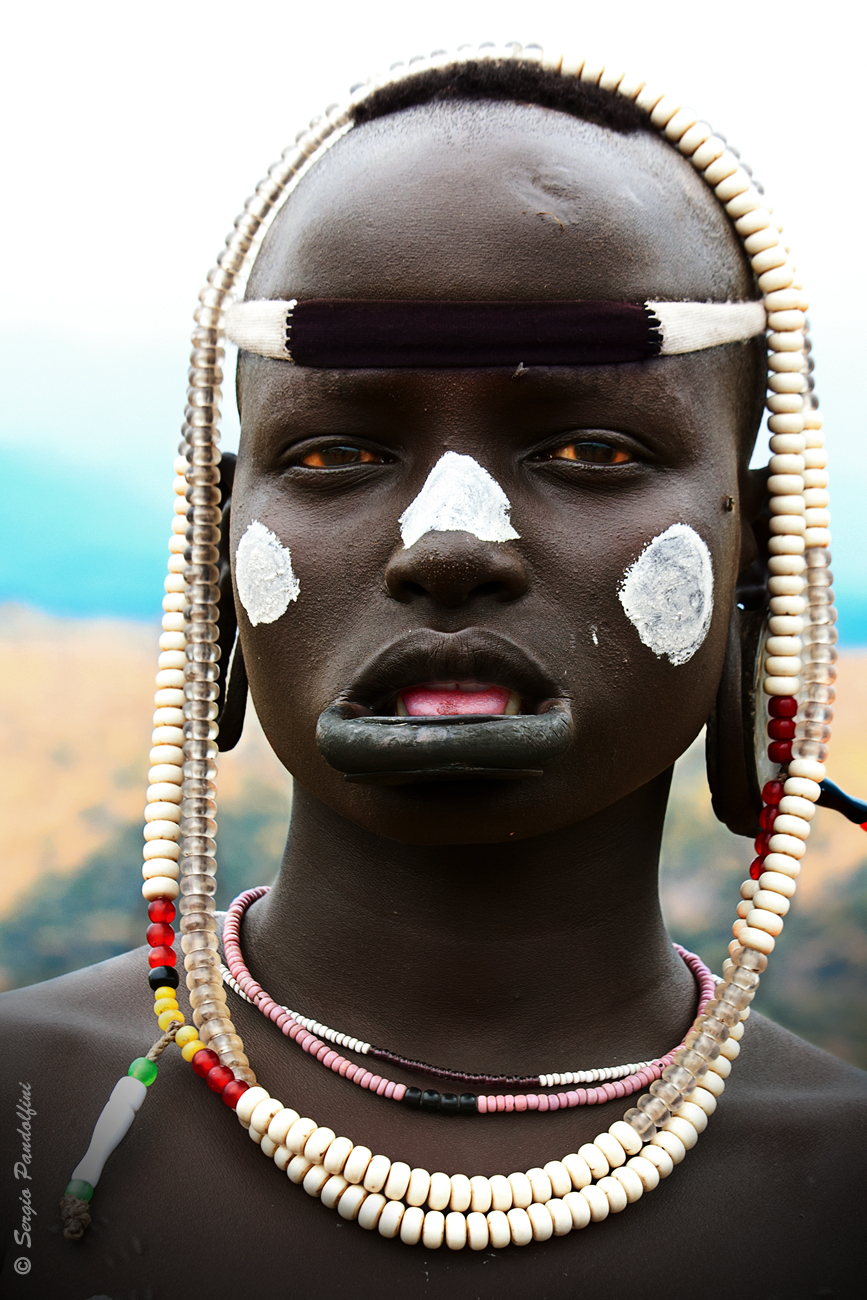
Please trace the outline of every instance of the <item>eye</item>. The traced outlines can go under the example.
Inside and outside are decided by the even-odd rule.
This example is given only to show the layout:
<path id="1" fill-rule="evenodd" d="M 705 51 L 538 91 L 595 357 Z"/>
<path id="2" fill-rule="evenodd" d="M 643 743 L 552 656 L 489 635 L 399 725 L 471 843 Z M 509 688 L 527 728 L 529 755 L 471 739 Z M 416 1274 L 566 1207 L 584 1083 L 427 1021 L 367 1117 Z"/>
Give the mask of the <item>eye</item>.
<path id="1" fill-rule="evenodd" d="M 329 468 L 367 464 L 383 464 L 384 460 L 382 456 L 365 448 L 346 444 L 348 445 L 334 445 L 310 452 L 299 462 L 303 466 L 309 468 Z"/>
<path id="2" fill-rule="evenodd" d="M 543 459 L 572 461 L 585 464 L 612 465 L 631 463 L 635 459 L 629 452 L 602 441 L 589 440 L 571 442 L 541 454 Z"/>

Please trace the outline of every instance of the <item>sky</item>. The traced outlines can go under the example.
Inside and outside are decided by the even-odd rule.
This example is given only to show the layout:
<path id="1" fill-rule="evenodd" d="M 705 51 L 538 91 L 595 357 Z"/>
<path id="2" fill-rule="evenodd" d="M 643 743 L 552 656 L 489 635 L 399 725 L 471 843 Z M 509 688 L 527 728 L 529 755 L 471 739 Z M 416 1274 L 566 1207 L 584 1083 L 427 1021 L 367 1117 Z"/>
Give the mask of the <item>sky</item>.
<path id="1" fill-rule="evenodd" d="M 0 324 L 0 599 L 18 598 L 56 611 L 153 617 L 157 611 L 171 508 L 171 466 L 183 412 L 189 331 L 197 294 L 246 196 L 298 131 L 357 82 L 399 60 L 468 42 L 516 40 L 597 57 L 647 78 L 698 109 L 749 161 L 783 222 L 810 298 L 817 383 L 825 416 L 832 478 L 833 548 L 843 644 L 867 644 L 867 513 L 863 506 L 867 445 L 862 387 L 861 226 L 867 180 L 861 160 L 864 20 L 855 4 L 754 1 L 748 6 L 623 1 L 605 6 L 553 0 L 534 14 L 523 0 L 440 0 L 430 7 L 382 0 L 308 7 L 255 0 L 238 3 L 153 0 L 147 5 L 49 2 L 14 6 L 4 18 L 5 67 L 0 93 L 5 194 L 0 220 L 6 250 Z M 236 445 L 237 421 L 228 400 L 223 445 Z"/>

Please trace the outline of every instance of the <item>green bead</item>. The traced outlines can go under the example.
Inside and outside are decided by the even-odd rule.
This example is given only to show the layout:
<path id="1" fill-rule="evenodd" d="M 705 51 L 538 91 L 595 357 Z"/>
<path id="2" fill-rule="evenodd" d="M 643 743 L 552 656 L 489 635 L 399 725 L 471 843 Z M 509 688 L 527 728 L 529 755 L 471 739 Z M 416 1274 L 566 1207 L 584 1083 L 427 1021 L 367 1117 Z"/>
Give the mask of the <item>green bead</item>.
<path id="1" fill-rule="evenodd" d="M 68 1196 L 73 1196 L 81 1200 L 88 1202 L 91 1200 L 94 1190 L 93 1186 L 86 1181 L 79 1179 L 71 1180 L 67 1186 L 64 1194 Z"/>
<path id="2" fill-rule="evenodd" d="M 158 1068 L 155 1062 L 151 1061 L 146 1058 L 141 1057 L 135 1059 L 128 1068 L 128 1076 L 136 1078 L 143 1082 L 147 1087 L 157 1078 Z"/>

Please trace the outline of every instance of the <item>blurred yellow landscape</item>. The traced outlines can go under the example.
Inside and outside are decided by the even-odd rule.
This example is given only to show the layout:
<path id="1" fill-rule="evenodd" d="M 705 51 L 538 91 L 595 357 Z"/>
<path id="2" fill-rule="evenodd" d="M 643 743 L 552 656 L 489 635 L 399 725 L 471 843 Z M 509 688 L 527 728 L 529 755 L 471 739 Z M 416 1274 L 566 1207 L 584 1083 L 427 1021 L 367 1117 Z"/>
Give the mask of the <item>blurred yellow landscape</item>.
<path id="1" fill-rule="evenodd" d="M 140 893 L 140 849 L 158 629 L 133 621 L 61 618 L 10 605 L 0 607 L 0 725 L 7 762 L 0 798 L 5 851 L 0 883 L 0 988 L 27 984 L 115 954 L 141 942 L 144 911 Z M 796 901 L 761 992 L 761 1010 L 822 1046 L 867 1068 L 867 835 L 836 813 L 818 811 Z M 677 764 L 663 847 L 662 901 L 672 937 L 699 951 L 718 971 L 725 954 L 741 881 L 753 856 L 750 842 L 731 835 L 713 817 L 704 769 L 702 736 Z M 251 710 L 238 749 L 220 757 L 220 871 L 218 903 L 223 908 L 239 890 L 271 879 L 279 862 L 288 820 L 292 782 L 273 755 Z M 867 652 L 841 654 L 829 776 L 852 795 L 867 798 Z"/>

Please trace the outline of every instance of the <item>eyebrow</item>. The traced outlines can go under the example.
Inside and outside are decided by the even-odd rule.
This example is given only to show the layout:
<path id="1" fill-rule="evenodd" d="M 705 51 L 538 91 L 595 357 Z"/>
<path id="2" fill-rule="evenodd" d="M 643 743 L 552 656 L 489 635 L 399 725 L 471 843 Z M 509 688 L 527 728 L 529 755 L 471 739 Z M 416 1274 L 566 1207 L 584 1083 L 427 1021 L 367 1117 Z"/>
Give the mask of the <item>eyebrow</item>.
<path id="1" fill-rule="evenodd" d="M 566 366 L 617 364 L 707 349 L 753 337 L 766 329 L 766 314 L 762 301 L 720 302 L 510 301 L 318 299 L 254 300 L 229 305 L 226 312 L 226 336 L 243 350 L 299 366 L 315 368 L 437 368 L 533 365 Z"/>

